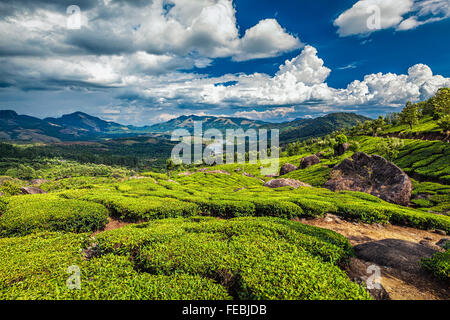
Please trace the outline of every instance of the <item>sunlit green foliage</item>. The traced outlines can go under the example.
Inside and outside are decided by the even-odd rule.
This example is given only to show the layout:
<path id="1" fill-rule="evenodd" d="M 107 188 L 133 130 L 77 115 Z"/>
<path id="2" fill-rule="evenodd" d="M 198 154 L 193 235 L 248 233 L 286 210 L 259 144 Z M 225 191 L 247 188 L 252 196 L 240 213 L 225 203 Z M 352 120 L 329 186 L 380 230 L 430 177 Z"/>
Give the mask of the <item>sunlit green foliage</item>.
<path id="1" fill-rule="evenodd" d="M 93 203 L 77 200 L 71 200 L 63 199 L 54 195 L 44 195 L 32 195 L 11 197 L 6 200 L 7 204 L 0 217 L 0 236 L 13 236 L 24 235 L 38 231 L 54 231 L 83 232 L 98 230 L 106 225 L 108 213 L 104 206 Z"/>
<path id="2" fill-rule="evenodd" d="M 450 247 L 449 249 L 450 244 L 445 252 L 438 252 L 434 254 L 431 258 L 422 259 L 421 264 L 424 269 L 431 273 L 438 278 L 449 281 L 450 283 Z"/>
<path id="3" fill-rule="evenodd" d="M 411 129 L 414 125 L 418 124 L 418 121 L 419 113 L 417 105 L 410 103 L 412 102 L 407 102 L 406 106 L 405 107 L 400 114 L 400 119 L 403 124 L 405 124 L 409 125 Z"/>
<path id="4" fill-rule="evenodd" d="M 5 299 L 88 299 L 92 300 L 103 299 L 143 299 L 147 300 L 166 299 L 231 299 L 225 288 L 212 280 L 196 275 L 183 274 L 159 275 L 136 271 L 135 264 L 131 257 L 127 256 L 109 254 L 87 260 L 83 258 L 82 251 L 92 239 L 85 234 L 70 234 L 50 233 L 49 232 L 21 237 L 0 239 L 0 255 L 2 259 L 0 263 L 0 298 Z M 68 288 L 67 281 L 72 274 L 66 271 L 71 266 L 77 266 L 80 271 L 80 290 Z"/>

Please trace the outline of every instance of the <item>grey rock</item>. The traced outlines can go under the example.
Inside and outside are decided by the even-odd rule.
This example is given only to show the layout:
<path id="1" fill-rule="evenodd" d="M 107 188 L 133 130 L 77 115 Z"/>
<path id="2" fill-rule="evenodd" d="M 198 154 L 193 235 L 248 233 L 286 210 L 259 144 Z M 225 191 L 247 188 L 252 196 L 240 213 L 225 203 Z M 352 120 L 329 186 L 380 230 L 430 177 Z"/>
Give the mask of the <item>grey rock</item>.
<path id="1" fill-rule="evenodd" d="M 442 248 L 450 248 L 450 239 L 448 238 L 444 238 L 442 239 L 437 242 L 436 241 L 436 245 Z"/>
<path id="2" fill-rule="evenodd" d="M 437 229 L 434 231 L 436 234 L 443 235 L 445 235 L 443 236 L 447 235 L 446 231 L 444 230 Z"/>
<path id="3" fill-rule="evenodd" d="M 310 166 L 320 163 L 320 159 L 316 155 L 312 155 L 312 156 L 305 157 L 301 159 L 300 167 L 301 169 L 305 169 L 309 167 Z"/>
<path id="4" fill-rule="evenodd" d="M 422 258 L 431 257 L 437 250 L 421 244 L 397 239 L 384 239 L 382 240 L 369 242 L 355 246 L 354 250 L 357 257 L 363 260 L 375 263 L 381 266 L 392 267 L 408 272 L 417 272 L 421 268 L 419 263 Z"/>
<path id="5" fill-rule="evenodd" d="M 47 192 L 41 189 L 33 187 L 23 187 L 19 190 L 24 194 L 46 194 Z"/>
<path id="6" fill-rule="evenodd" d="M 264 186 L 272 188 L 277 188 L 289 186 L 294 188 L 296 189 L 299 187 L 311 187 L 310 185 L 295 179 L 288 179 L 280 178 L 282 179 L 277 179 L 271 180 L 265 183 Z"/>
<path id="7" fill-rule="evenodd" d="M 389 202 L 404 205 L 408 205 L 411 197 L 412 187 L 412 182 L 405 172 L 394 164 L 382 157 L 377 155 L 370 156 L 364 153 L 358 152 L 350 158 L 345 159 L 342 163 L 335 167 L 330 174 L 332 178 L 326 182 L 324 186 L 333 191 L 339 191 L 346 190 L 363 192 L 371 194 Z"/>
<path id="8" fill-rule="evenodd" d="M 281 176 L 293 171 L 297 170 L 299 168 L 293 164 L 287 163 L 283 165 L 280 170 L 280 174 L 279 175 Z"/>

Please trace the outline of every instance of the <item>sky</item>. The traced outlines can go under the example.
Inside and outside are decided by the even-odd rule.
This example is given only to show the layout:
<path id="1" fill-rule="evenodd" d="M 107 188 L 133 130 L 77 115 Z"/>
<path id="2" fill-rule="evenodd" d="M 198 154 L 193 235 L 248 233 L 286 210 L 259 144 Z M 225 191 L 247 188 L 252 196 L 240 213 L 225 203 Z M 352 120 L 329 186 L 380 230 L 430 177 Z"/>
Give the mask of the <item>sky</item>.
<path id="1" fill-rule="evenodd" d="M 42 118 L 80 111 L 124 124 L 147 125 L 190 114 L 240 117 L 275 122 L 320 116 L 334 112 L 353 112 L 371 117 L 401 110 L 407 101 L 421 101 L 431 96 L 441 87 L 450 87 L 450 0 L 282 0 L 58 0 L 0 0 L 0 109 L 11 109 L 17 112 Z M 77 5 L 81 12 L 71 9 L 71 5 Z"/>

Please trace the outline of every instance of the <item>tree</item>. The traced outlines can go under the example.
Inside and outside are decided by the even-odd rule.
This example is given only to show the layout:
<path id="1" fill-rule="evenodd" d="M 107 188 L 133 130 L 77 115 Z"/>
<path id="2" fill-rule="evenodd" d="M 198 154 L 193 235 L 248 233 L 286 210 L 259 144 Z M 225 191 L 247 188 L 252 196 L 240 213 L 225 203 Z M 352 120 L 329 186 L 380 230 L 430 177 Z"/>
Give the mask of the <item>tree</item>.
<path id="1" fill-rule="evenodd" d="M 413 104 L 409 101 L 408 100 L 405 107 L 400 114 L 400 119 L 403 125 L 404 124 L 408 124 L 412 130 L 414 124 L 415 125 L 418 124 L 418 118 L 419 114 L 418 107 L 414 104 Z"/>
<path id="2" fill-rule="evenodd" d="M 172 159 L 173 158 L 170 158 L 166 160 L 166 168 L 168 172 L 169 176 L 170 176 L 171 171 L 175 170 L 177 166 L 176 165 Z"/>
<path id="3" fill-rule="evenodd" d="M 335 139 L 337 144 L 340 145 L 341 145 L 347 142 L 348 140 L 347 136 L 343 134 L 338 134 L 340 135 L 337 135 Z"/>
<path id="4" fill-rule="evenodd" d="M 334 146 L 335 155 L 338 156 L 339 156 L 345 153 L 346 149 L 346 148 L 344 145 L 348 140 L 347 136 L 343 134 L 340 134 L 335 137 L 336 143 L 335 148 Z"/>
<path id="5" fill-rule="evenodd" d="M 32 167 L 23 165 L 24 164 L 20 164 L 17 169 L 17 177 L 21 179 L 28 180 L 36 178 L 36 174 L 34 169 Z"/>
<path id="6" fill-rule="evenodd" d="M 373 128 L 372 121 L 370 120 L 366 120 L 363 125 L 363 130 L 365 135 L 366 134 L 368 135 L 373 133 Z"/>
<path id="7" fill-rule="evenodd" d="M 385 122 L 383 116 L 379 116 L 376 120 L 372 121 L 372 127 L 373 135 L 376 136 L 377 136 L 378 132 L 382 130 L 382 129 L 385 124 Z"/>
<path id="8" fill-rule="evenodd" d="M 364 130 L 363 123 L 361 121 L 357 120 L 357 124 L 353 127 L 351 128 L 350 133 L 353 135 L 357 135 L 365 133 L 363 132 L 363 128 Z"/>
<path id="9" fill-rule="evenodd" d="M 434 120 L 437 120 L 450 113 L 450 88 L 442 88 L 437 91 L 435 96 L 423 103 L 423 113 L 426 114 L 432 115 Z"/>
<path id="10" fill-rule="evenodd" d="M 438 126 L 445 132 L 443 133 L 450 131 L 450 114 L 447 114 L 440 118 L 437 122 Z"/>
<path id="11" fill-rule="evenodd" d="M 379 145 L 379 149 L 381 154 L 387 158 L 390 162 L 397 157 L 400 149 L 404 144 L 402 140 L 398 138 L 393 137 L 389 137 L 391 138 L 383 139 Z"/>

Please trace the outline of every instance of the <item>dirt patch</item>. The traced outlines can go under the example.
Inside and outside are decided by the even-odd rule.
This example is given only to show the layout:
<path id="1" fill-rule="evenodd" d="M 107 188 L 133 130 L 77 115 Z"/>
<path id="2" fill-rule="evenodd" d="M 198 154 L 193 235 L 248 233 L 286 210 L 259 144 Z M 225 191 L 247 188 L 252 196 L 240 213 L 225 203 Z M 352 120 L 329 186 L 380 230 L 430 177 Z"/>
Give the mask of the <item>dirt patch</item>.
<path id="1" fill-rule="evenodd" d="M 357 222 L 346 221 L 331 215 L 325 216 L 327 217 L 314 219 L 302 219 L 297 221 L 310 225 L 332 230 L 345 236 L 353 246 L 375 241 L 386 239 L 398 239 L 412 242 L 431 247 L 435 249 L 440 249 L 434 244 L 446 237 L 433 232 L 406 227 L 390 225 L 373 224 L 373 225 Z M 388 296 L 384 295 L 380 297 L 375 296 L 376 299 L 409 300 L 446 300 L 450 299 L 450 290 L 447 284 L 434 278 L 430 275 L 421 269 L 410 271 L 406 271 L 398 268 L 383 266 L 379 266 L 381 273 L 380 281 Z M 373 273 L 366 271 L 370 265 L 378 266 L 372 262 L 354 258 L 352 258 L 346 270 L 352 280 L 359 282 L 367 280 Z"/>
<path id="2" fill-rule="evenodd" d="M 329 215 L 327 217 L 315 219 L 303 219 L 299 221 L 306 224 L 333 230 L 345 236 L 353 246 L 375 240 L 390 239 L 397 239 L 415 242 L 418 243 L 423 240 L 435 243 L 446 237 L 433 232 L 406 227 L 402 227 L 394 225 L 369 224 L 358 222 L 353 222 L 340 219 L 336 220 L 335 216 Z"/>
<path id="3" fill-rule="evenodd" d="M 136 223 L 127 222 L 109 217 L 108 218 L 108 222 L 104 229 L 95 231 L 92 235 L 93 237 L 98 234 L 107 231 L 117 229 L 124 227 L 131 224 L 135 224 Z"/>

